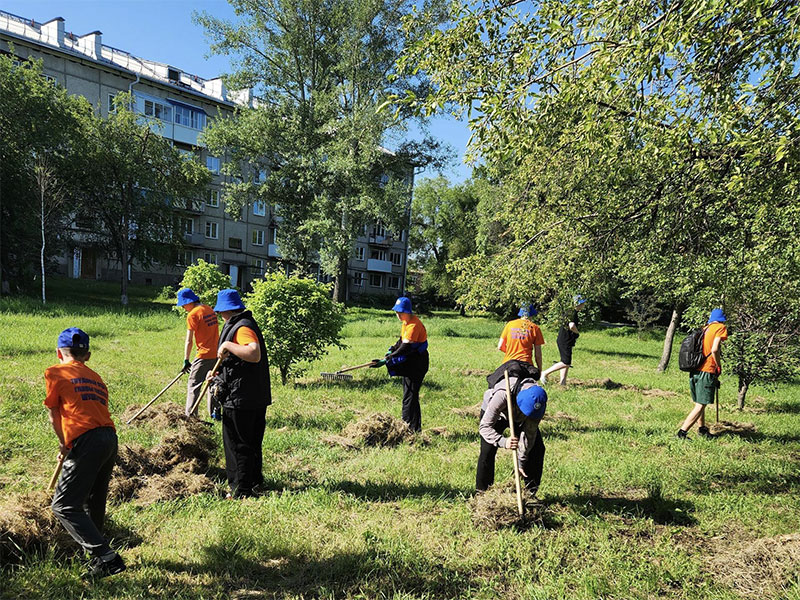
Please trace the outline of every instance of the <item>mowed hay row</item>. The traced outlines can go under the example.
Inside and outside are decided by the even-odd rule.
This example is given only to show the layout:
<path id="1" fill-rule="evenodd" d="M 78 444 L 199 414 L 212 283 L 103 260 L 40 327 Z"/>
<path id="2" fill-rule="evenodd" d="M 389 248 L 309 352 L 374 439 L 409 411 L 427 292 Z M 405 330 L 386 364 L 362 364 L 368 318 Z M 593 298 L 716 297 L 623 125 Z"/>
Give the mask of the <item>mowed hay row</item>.
<path id="1" fill-rule="evenodd" d="M 75 550 L 77 546 L 54 515 L 51 508 L 52 493 L 41 490 L 24 494 L 8 496 L 0 505 L 0 564 L 20 561 L 29 553 L 50 548 L 61 550 Z"/>
<path id="2" fill-rule="evenodd" d="M 485 491 L 477 493 L 468 501 L 473 523 L 476 527 L 486 530 L 497 530 L 512 527 L 526 527 L 539 520 L 541 510 L 539 506 L 534 504 L 534 497 L 522 486 L 522 501 L 525 513 L 520 518 L 517 500 L 515 484 L 512 480 L 504 484 L 499 484 L 491 487 Z"/>
<path id="3" fill-rule="evenodd" d="M 125 445 L 120 448 L 116 465 L 109 488 L 109 497 L 117 501 L 132 500 L 144 505 L 159 501 L 176 499 L 214 490 L 216 484 L 207 476 L 211 462 L 217 450 L 217 441 L 210 426 L 196 419 L 185 416 L 181 408 L 173 404 L 165 403 L 152 409 L 148 417 L 134 422 L 163 427 L 170 431 L 159 444 L 148 450 L 137 445 Z M 140 408 L 131 406 L 127 412 L 134 414 Z M 142 416 L 148 415 L 147 410 Z"/>
<path id="4" fill-rule="evenodd" d="M 737 545 L 711 557 L 708 561 L 708 568 L 714 575 L 736 590 L 740 594 L 749 598 L 766 598 L 775 597 L 800 575 L 800 534 L 795 533 L 775 537 L 758 539 L 743 547 Z"/>
<path id="5" fill-rule="evenodd" d="M 346 426 L 340 435 L 332 435 L 321 438 L 323 442 L 331 446 L 339 446 L 349 449 L 357 449 L 364 446 L 381 447 L 392 447 L 405 442 L 417 442 L 426 443 L 430 440 L 424 435 L 417 435 L 410 429 L 406 423 L 385 413 L 373 413 Z"/>

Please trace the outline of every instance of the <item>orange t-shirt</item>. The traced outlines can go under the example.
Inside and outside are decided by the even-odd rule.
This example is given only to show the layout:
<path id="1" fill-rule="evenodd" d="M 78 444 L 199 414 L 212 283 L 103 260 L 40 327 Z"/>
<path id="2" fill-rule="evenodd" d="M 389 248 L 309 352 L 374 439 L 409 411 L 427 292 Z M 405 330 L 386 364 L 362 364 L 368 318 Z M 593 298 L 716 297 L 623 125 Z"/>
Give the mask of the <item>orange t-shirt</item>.
<path id="1" fill-rule="evenodd" d="M 243 326 L 236 330 L 233 341 L 237 344 L 246 345 L 252 342 L 259 342 L 257 335 L 252 329 L 248 327 Z"/>
<path id="2" fill-rule="evenodd" d="M 533 365 L 532 354 L 533 347 L 544 345 L 544 340 L 540 327 L 528 319 L 521 318 L 508 322 L 505 326 L 502 332 L 501 337 L 502 343 L 500 347 L 505 353 L 503 361 L 516 360 L 527 362 Z"/>
<path id="3" fill-rule="evenodd" d="M 427 341 L 427 333 L 424 326 L 418 317 L 413 315 L 408 322 L 403 322 L 401 329 L 401 340 L 409 340 L 410 343 L 419 343 Z"/>
<path id="4" fill-rule="evenodd" d="M 45 406 L 49 408 L 59 408 L 63 435 L 67 447 L 72 447 L 72 442 L 82 434 L 92 429 L 102 427 L 114 427 L 108 408 L 108 390 L 101 377 L 79 360 L 50 366 L 45 370 L 46 390 Z"/>
<path id="5" fill-rule="evenodd" d="M 196 358 L 203 359 L 211 359 L 216 357 L 219 338 L 219 332 L 218 319 L 216 313 L 207 305 L 201 304 L 190 311 L 187 317 L 187 328 L 193 332 L 195 341 L 197 348 Z"/>
<path id="6" fill-rule="evenodd" d="M 726 326 L 722 323 L 715 322 L 710 324 L 706 330 L 703 340 L 703 354 L 708 356 L 699 370 L 703 372 L 714 374 L 718 373 L 718 366 L 711 352 L 715 338 L 719 337 L 722 341 L 728 339 L 728 332 Z"/>

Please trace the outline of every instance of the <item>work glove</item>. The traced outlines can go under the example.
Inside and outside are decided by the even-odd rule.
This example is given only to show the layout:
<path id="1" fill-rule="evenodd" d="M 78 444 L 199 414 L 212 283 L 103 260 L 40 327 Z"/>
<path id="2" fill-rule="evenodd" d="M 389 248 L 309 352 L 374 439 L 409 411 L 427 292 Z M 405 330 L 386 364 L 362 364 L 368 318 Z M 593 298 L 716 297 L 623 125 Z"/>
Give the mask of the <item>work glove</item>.
<path id="1" fill-rule="evenodd" d="M 394 349 L 393 345 L 391 348 L 390 346 L 385 354 L 385 357 L 387 357 L 391 355 L 394 350 Z"/>
<path id="2" fill-rule="evenodd" d="M 372 363 L 369 368 L 377 368 L 385 365 L 387 360 L 383 359 L 373 359 Z"/>
<path id="3" fill-rule="evenodd" d="M 190 371 L 192 363 L 188 360 L 184 360 L 184 364 L 182 370 L 183 373 L 187 373 Z"/>

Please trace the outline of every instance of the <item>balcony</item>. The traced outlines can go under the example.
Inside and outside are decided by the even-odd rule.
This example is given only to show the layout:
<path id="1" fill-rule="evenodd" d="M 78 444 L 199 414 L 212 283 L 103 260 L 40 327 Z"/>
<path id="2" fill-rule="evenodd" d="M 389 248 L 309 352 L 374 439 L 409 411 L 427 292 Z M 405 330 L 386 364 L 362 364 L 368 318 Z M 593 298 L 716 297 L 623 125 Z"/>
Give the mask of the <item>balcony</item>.
<path id="1" fill-rule="evenodd" d="M 205 235 L 201 232 L 194 232 L 192 233 L 184 233 L 184 239 L 186 244 L 192 246 L 205 246 Z"/>
<path id="2" fill-rule="evenodd" d="M 281 254 L 278 248 L 277 244 L 269 244 L 268 247 L 268 256 L 274 258 L 281 258 Z"/>
<path id="3" fill-rule="evenodd" d="M 392 245 L 395 241 L 393 237 L 389 235 L 376 235 L 370 234 L 368 239 L 368 243 L 374 245 L 383 246 L 387 247 Z"/>
<path id="4" fill-rule="evenodd" d="M 392 273 L 392 263 L 387 260 L 372 259 L 368 259 L 367 264 L 367 269 L 368 271 L 384 273 Z"/>
<path id="5" fill-rule="evenodd" d="M 202 214 L 204 211 L 205 202 L 201 200 L 186 199 L 178 201 L 178 208 L 187 212 L 195 214 Z"/>

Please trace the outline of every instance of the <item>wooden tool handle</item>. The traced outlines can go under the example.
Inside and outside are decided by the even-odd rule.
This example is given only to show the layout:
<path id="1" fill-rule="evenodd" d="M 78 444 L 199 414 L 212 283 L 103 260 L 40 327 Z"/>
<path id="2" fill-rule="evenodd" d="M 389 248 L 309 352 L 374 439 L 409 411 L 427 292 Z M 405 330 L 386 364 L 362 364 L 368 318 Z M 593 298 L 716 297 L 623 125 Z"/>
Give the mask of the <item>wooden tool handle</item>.
<path id="1" fill-rule="evenodd" d="M 518 513 L 521 518 L 524 513 L 524 508 L 522 500 L 521 485 L 518 460 L 518 452 L 516 448 L 512 450 L 516 492 Z M 508 371 L 506 370 L 504 374 L 506 386 L 506 392 L 508 416 L 510 432 L 511 438 L 515 437 L 513 414 L 513 406 L 512 402 Z"/>
<path id="2" fill-rule="evenodd" d="M 65 456 L 59 453 L 57 464 L 50 481 L 48 487 L 49 491 L 54 489 L 61 472 L 65 458 Z"/>
<path id="3" fill-rule="evenodd" d="M 211 371 L 211 376 L 205 380 L 201 388 L 200 392 L 195 401 L 188 414 L 191 415 L 194 413 L 204 395 L 207 390 L 211 380 L 216 375 L 221 363 L 223 358 L 219 357 Z"/>
<path id="4" fill-rule="evenodd" d="M 349 367 L 344 368 L 337 371 L 336 370 L 336 374 L 339 374 L 358 369 L 364 368 L 369 366 L 373 364 L 373 360 L 368 362 L 360 365 Z"/>
<path id="5" fill-rule="evenodd" d="M 162 395 L 185 373 L 182 371 L 168 384 L 150 401 L 141 409 L 127 421 L 126 420 L 126 425 L 128 425 L 137 418 L 148 408 Z"/>

